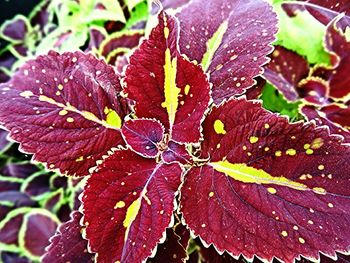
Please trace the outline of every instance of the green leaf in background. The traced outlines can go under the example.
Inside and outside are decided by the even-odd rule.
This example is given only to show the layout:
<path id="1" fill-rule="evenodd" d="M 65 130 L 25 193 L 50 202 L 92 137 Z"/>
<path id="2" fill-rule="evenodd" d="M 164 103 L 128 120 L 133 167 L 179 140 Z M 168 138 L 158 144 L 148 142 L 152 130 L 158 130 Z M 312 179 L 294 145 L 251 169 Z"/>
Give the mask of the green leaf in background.
<path id="1" fill-rule="evenodd" d="M 128 29 L 130 28 L 141 21 L 146 21 L 148 18 L 149 12 L 149 8 L 147 2 L 143 1 L 136 5 L 134 9 L 131 11 L 130 16 L 130 17 L 127 22 L 125 28 Z"/>
<path id="2" fill-rule="evenodd" d="M 279 114 L 287 116 L 289 117 L 291 121 L 295 121 L 302 120 L 302 117 L 299 112 L 299 106 L 301 102 L 290 103 L 281 95 L 275 87 L 268 83 L 266 83 L 261 96 L 260 99 L 264 100 L 263 101 L 263 107 L 266 109 L 276 113 L 281 113 Z"/>
<path id="3" fill-rule="evenodd" d="M 277 36 L 277 40 L 275 43 L 306 57 L 309 63 L 314 64 L 329 64 L 329 54 L 325 50 L 323 46 L 323 41 L 325 33 L 325 27 L 306 11 L 299 11 L 294 17 L 290 17 L 286 14 L 281 5 L 282 0 L 276 0 L 273 2 L 279 2 L 273 6 L 278 15 L 280 28 Z"/>

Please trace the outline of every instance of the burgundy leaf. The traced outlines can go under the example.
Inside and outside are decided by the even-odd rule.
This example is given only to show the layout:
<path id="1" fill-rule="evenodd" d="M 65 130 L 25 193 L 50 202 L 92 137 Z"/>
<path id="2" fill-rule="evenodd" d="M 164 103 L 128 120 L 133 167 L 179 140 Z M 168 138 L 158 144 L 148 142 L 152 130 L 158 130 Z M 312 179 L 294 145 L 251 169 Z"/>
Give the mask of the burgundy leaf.
<path id="1" fill-rule="evenodd" d="M 297 89 L 298 92 L 302 98 L 309 103 L 318 105 L 322 105 L 326 103 L 328 99 L 330 89 L 328 83 L 322 79 L 317 77 L 309 77 L 305 79 L 301 80 Z"/>
<path id="2" fill-rule="evenodd" d="M 182 164 L 187 164 L 192 163 L 192 158 L 188 152 L 186 146 L 186 145 L 179 144 L 173 141 L 169 141 L 166 150 L 162 152 L 162 160 L 166 163 L 178 162 Z"/>
<path id="3" fill-rule="evenodd" d="M 35 176 L 31 177 L 29 181 L 26 181 L 26 185 L 24 186 L 22 190 L 30 196 L 35 197 L 50 191 L 50 187 L 49 183 L 50 179 L 50 175 L 46 173 L 42 173 Z"/>
<path id="4" fill-rule="evenodd" d="M 23 179 L 28 177 L 39 170 L 38 167 L 30 163 L 9 163 L 4 166 L 0 168 L 0 174 L 4 175 L 2 176 L 10 177 L 21 178 Z"/>
<path id="5" fill-rule="evenodd" d="M 85 51 L 87 52 L 92 50 L 93 51 L 97 51 L 100 47 L 101 43 L 105 40 L 107 33 L 106 33 L 104 28 L 93 27 L 89 29 L 89 43 L 87 48 Z"/>
<path id="6" fill-rule="evenodd" d="M 163 238 L 167 227 L 172 224 L 173 211 L 175 207 L 175 197 L 180 181 L 182 170 L 178 164 L 161 164 L 152 159 L 146 159 L 127 149 L 126 151 L 117 151 L 103 162 L 89 179 L 84 192 L 83 201 L 84 222 L 86 226 L 86 233 L 91 250 L 97 253 L 97 260 L 104 262 L 141 262 L 151 255 L 156 246 Z"/>
<path id="7" fill-rule="evenodd" d="M 0 98 L 0 121 L 10 132 L 11 137 L 15 140 L 20 142 L 23 150 L 29 153 L 34 153 L 35 160 L 47 163 L 48 168 L 60 170 L 63 174 L 78 175 L 86 175 L 91 167 L 95 166 L 97 161 L 113 147 L 123 144 L 120 129 L 125 113 L 119 94 L 121 89 L 118 77 L 110 66 L 92 56 L 78 52 L 72 53 L 68 52 L 61 55 L 52 51 L 46 56 L 40 56 L 24 65 L 13 77 L 9 83 L 3 84 L 0 88 L 2 92 Z"/>
<path id="8" fill-rule="evenodd" d="M 38 213 L 31 213 L 26 217 L 25 222 L 26 226 L 24 236 L 24 248 L 28 251 L 35 256 L 42 256 L 45 252 L 45 248 L 49 243 L 49 238 L 54 235 L 55 232 L 58 225 L 56 221 L 55 221 L 50 217 L 44 214 Z"/>
<path id="9" fill-rule="evenodd" d="M 31 261 L 27 258 L 26 257 L 22 257 L 19 255 L 15 253 L 5 252 L 0 252 L 0 260 L 3 260 L 0 262 L 7 263 L 31 263 Z"/>
<path id="10" fill-rule="evenodd" d="M 345 34 L 339 26 L 339 23 L 343 17 L 339 16 L 332 21 L 327 27 L 326 31 L 325 44 L 327 49 L 332 55 L 332 61 L 334 68 L 330 69 L 331 75 L 329 79 L 328 78 L 330 89 L 330 97 L 338 99 L 345 99 L 349 96 L 350 92 L 350 76 L 348 73 L 350 70 L 350 41 L 346 38 Z M 350 20 L 349 22 L 347 26 L 350 26 Z"/>
<path id="11" fill-rule="evenodd" d="M 328 1 L 320 0 L 314 0 L 316 1 L 310 0 L 312 1 L 301 2 L 303 1 L 293 1 L 281 4 L 283 8 L 289 15 L 293 16 L 296 12 L 305 10 L 309 12 L 313 17 L 326 26 L 337 16 L 341 13 L 345 11 L 346 15 L 344 18 L 344 22 L 350 23 L 350 20 L 348 4 L 344 4 L 348 1 L 347 0 L 337 1 L 332 0 Z"/>
<path id="12" fill-rule="evenodd" d="M 76 262 L 83 263 L 94 262 L 93 258 L 93 254 L 88 253 L 87 248 L 87 240 L 83 239 L 81 233 L 81 229 L 80 222 L 82 215 L 80 212 L 75 211 L 72 212 L 70 221 L 67 222 L 60 225 L 55 235 L 50 240 L 51 243 L 43 257 L 42 260 L 43 263 L 50 263 L 54 262 L 57 263 Z"/>
<path id="13" fill-rule="evenodd" d="M 190 235 L 186 227 L 181 224 L 178 224 L 172 228 L 168 228 L 166 232 L 167 238 L 163 244 L 158 245 L 157 251 L 155 257 L 147 260 L 148 263 L 165 263 L 163 262 L 172 263 L 180 263 L 185 262 L 185 259 L 187 259 L 187 247 L 190 239 Z"/>
<path id="14" fill-rule="evenodd" d="M 242 255 L 251 260 L 255 255 L 262 259 L 270 261 L 275 257 L 286 262 L 292 262 L 301 255 L 310 259 L 317 260 L 321 251 L 324 255 L 334 256 L 336 251 L 347 251 L 350 240 L 350 230 L 347 226 L 350 219 L 350 192 L 347 186 L 350 180 L 350 173 L 344 170 L 350 160 L 350 145 L 342 144 L 339 136 L 330 136 L 327 128 L 315 128 L 313 124 L 289 123 L 287 119 L 264 110 L 259 103 L 240 99 L 232 100 L 213 110 L 203 124 L 204 141 L 202 145 L 203 166 L 191 168 L 185 177 L 181 192 L 181 209 L 185 222 L 195 235 L 199 235 L 206 244 L 213 244 L 219 252 L 227 251 L 234 256 Z"/>
<path id="15" fill-rule="evenodd" d="M 36 202 L 31 199 L 27 194 L 14 190 L 16 191 L 0 191 L 0 202 L 3 201 L 5 203 L 9 202 L 13 204 L 13 208 L 26 206 L 30 207 L 31 206 L 35 206 L 36 204 Z"/>
<path id="16" fill-rule="evenodd" d="M 7 40 L 17 42 L 23 42 L 28 31 L 28 26 L 26 18 L 20 15 L 18 15 L 13 19 L 6 22 L 5 22 L 1 28 L 1 33 L 0 31 L 1 36 Z"/>
<path id="17" fill-rule="evenodd" d="M 308 75 L 309 71 L 309 67 L 307 61 L 303 57 L 292 51 L 286 49 L 280 46 L 276 46 L 274 51 L 271 56 L 271 60 L 269 64 L 265 67 L 264 78 L 278 89 L 284 96 L 287 100 L 292 101 L 296 101 L 300 98 L 297 90 L 298 83 Z"/>
<path id="18" fill-rule="evenodd" d="M 115 63 L 117 57 L 123 55 L 127 51 L 134 48 L 138 46 L 140 40 L 144 35 L 144 30 L 131 30 L 123 32 L 117 32 L 108 36 L 101 44 L 99 49 L 102 56 L 106 58 L 107 63 L 111 64 Z"/>
<path id="19" fill-rule="evenodd" d="M 4 220 L 0 222 L 0 243 L 3 243 L 9 245 L 18 245 L 18 236 L 19 230 L 22 224 L 24 215 L 22 214 L 24 213 L 18 213 L 13 216 L 8 215 L 8 217 L 4 219 Z"/>
<path id="20" fill-rule="evenodd" d="M 237 0 L 231 1 L 221 0 L 209 1 L 204 4 L 202 0 L 193 0 L 177 14 L 181 24 L 180 39 L 180 51 L 191 59 L 197 61 L 202 64 L 203 69 L 210 74 L 210 81 L 213 85 L 212 95 L 215 103 L 219 104 L 224 100 L 236 95 L 241 94 L 248 88 L 255 84 L 253 78 L 263 73 L 261 66 L 268 62 L 266 55 L 272 51 L 271 43 L 274 41 L 277 30 L 277 21 L 276 16 L 271 7 L 267 2 L 260 0 Z"/>
<path id="21" fill-rule="evenodd" d="M 154 118 L 160 121 L 165 127 L 167 133 L 169 131 L 171 139 L 180 143 L 196 143 L 200 138 L 200 126 L 202 117 L 207 108 L 210 98 L 209 94 L 210 90 L 209 84 L 206 76 L 200 68 L 179 55 L 177 43 L 178 39 L 178 25 L 176 20 L 162 11 L 159 16 L 159 23 L 157 27 L 153 29 L 148 40 L 145 40 L 130 58 L 130 63 L 126 69 L 125 88 L 128 98 L 135 101 L 135 112 L 138 117 Z"/>
<path id="22" fill-rule="evenodd" d="M 266 84 L 266 80 L 260 77 L 259 77 L 255 80 L 258 82 L 254 86 L 246 90 L 245 94 L 244 95 L 246 96 L 247 100 L 251 100 L 258 99 L 262 94 L 263 89 Z"/>
<path id="23" fill-rule="evenodd" d="M 350 133 L 349 129 L 346 129 L 340 125 L 328 119 L 323 112 L 319 110 L 312 106 L 306 106 L 302 107 L 301 112 L 309 121 L 314 120 L 318 126 L 325 125 L 329 127 L 331 135 L 332 134 L 338 134 L 343 136 L 344 138 L 344 142 L 350 143 Z"/>
<path id="24" fill-rule="evenodd" d="M 155 120 L 143 119 L 137 119 L 128 121 L 123 125 L 122 129 L 122 133 L 124 137 L 127 144 L 136 152 L 147 158 L 153 158 L 157 156 L 159 152 L 159 148 L 163 139 L 164 133 L 164 128 L 161 123 Z"/>

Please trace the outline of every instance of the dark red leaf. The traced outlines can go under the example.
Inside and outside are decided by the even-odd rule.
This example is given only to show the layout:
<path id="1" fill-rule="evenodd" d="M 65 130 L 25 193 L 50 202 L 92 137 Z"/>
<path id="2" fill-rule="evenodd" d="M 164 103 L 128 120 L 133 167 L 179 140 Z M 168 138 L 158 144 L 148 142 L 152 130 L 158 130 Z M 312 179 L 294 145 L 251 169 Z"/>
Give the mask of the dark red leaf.
<path id="1" fill-rule="evenodd" d="M 81 233 L 81 229 L 80 222 L 82 215 L 80 212 L 74 211 L 71 215 L 71 219 L 67 222 L 60 225 L 55 235 L 50 240 L 51 243 L 43 257 L 42 260 L 43 263 L 50 263 L 54 262 L 57 263 L 76 262 L 83 263 L 94 262 L 93 257 L 95 255 L 88 253 L 87 248 L 87 240 L 83 239 Z"/>
<path id="2" fill-rule="evenodd" d="M 9 177 L 21 178 L 23 179 L 28 177 L 39 170 L 38 167 L 30 163 L 9 163 L 4 166 L 0 168 L 0 174 L 4 176 Z"/>
<path id="3" fill-rule="evenodd" d="M 1 32 L 0 32 L 2 36 L 3 37 L 8 40 L 11 41 L 23 42 L 28 31 L 28 23 L 25 19 L 25 17 L 18 15 L 20 16 L 17 16 L 13 19 L 6 22 L 4 24 L 1 28 Z"/>
<path id="4" fill-rule="evenodd" d="M 161 164 L 152 159 L 146 159 L 129 150 L 124 151 L 117 151 L 103 162 L 89 179 L 83 195 L 84 221 L 86 228 L 86 233 L 91 250 L 97 253 L 97 259 L 102 262 L 141 262 L 151 255 L 159 242 L 163 239 L 167 227 L 172 224 L 173 211 L 175 207 L 175 197 L 180 181 L 182 170 L 178 164 Z"/>
<path id="5" fill-rule="evenodd" d="M 50 175 L 46 173 L 42 173 L 35 176 L 31 177 L 31 180 L 27 181 L 26 180 L 26 185 L 24 186 L 22 190 L 30 196 L 35 197 L 50 191 L 50 183 L 49 185 L 50 179 Z"/>
<path id="6" fill-rule="evenodd" d="M 343 136 L 344 138 L 344 142 L 350 143 L 350 132 L 349 130 L 342 127 L 338 124 L 333 122 L 327 118 L 323 112 L 319 110 L 312 106 L 305 106 L 301 108 L 301 112 L 309 121 L 314 120 L 318 126 L 325 125 L 329 127 L 331 135 L 332 134 L 338 134 Z"/>
<path id="7" fill-rule="evenodd" d="M 178 162 L 182 164 L 187 164 L 192 163 L 192 158 L 188 152 L 187 150 L 187 146 L 185 145 L 179 144 L 173 141 L 169 141 L 166 150 L 162 152 L 162 160 L 166 163 Z"/>
<path id="8" fill-rule="evenodd" d="M 89 29 L 89 42 L 86 52 L 91 51 L 91 50 L 97 52 L 100 47 L 101 43 L 105 40 L 107 33 L 104 28 L 93 27 Z"/>
<path id="9" fill-rule="evenodd" d="M 303 99 L 309 103 L 318 105 L 322 105 L 326 103 L 328 101 L 329 91 L 330 90 L 329 85 L 326 81 L 320 78 L 316 77 L 309 77 L 300 81 L 297 90 L 299 94 Z"/>
<path id="10" fill-rule="evenodd" d="M 214 108 L 203 124 L 204 141 L 202 145 L 202 157 L 207 164 L 189 169 L 181 190 L 181 210 L 185 221 L 189 228 L 207 244 L 214 244 L 217 250 L 221 252 L 226 251 L 235 256 L 242 254 L 250 260 L 255 255 L 262 259 L 270 261 L 275 257 L 286 262 L 291 262 L 300 255 L 317 261 L 320 252 L 333 257 L 336 251 L 346 251 L 350 244 L 350 230 L 347 226 L 350 219 L 350 191 L 347 186 L 350 180 L 350 173 L 344 170 L 350 160 L 350 146 L 342 143 L 338 136 L 330 136 L 327 128 L 316 128 L 310 123 L 288 123 L 287 119 L 264 110 L 259 103 L 240 99 L 230 101 L 218 108 Z"/>
<path id="11" fill-rule="evenodd" d="M 200 68 L 179 55 L 177 43 L 178 39 L 178 25 L 176 20 L 172 17 L 163 12 L 159 16 L 159 23 L 157 27 L 153 29 L 148 40 L 145 40 L 130 58 L 130 63 L 126 69 L 125 88 L 128 98 L 135 101 L 135 112 L 138 117 L 154 118 L 160 121 L 164 125 L 172 140 L 182 143 L 198 142 L 200 138 L 200 126 L 203 115 L 207 108 L 210 98 L 209 94 L 210 90 L 209 84 L 206 76 Z"/>
<path id="12" fill-rule="evenodd" d="M 13 77 L 9 83 L 3 84 L 0 88 L 1 92 L 0 99 L 0 121 L 10 132 L 11 137 L 21 143 L 21 147 L 25 152 L 34 153 L 35 160 L 47 163 L 49 169 L 59 169 L 63 174 L 78 175 L 86 175 L 91 167 L 95 166 L 97 161 L 113 147 L 123 144 L 120 129 L 125 113 L 119 94 L 121 89 L 118 77 L 112 68 L 89 54 L 84 54 L 79 52 L 59 54 L 52 51 L 46 56 L 40 56 L 24 65 Z"/>
<path id="13" fill-rule="evenodd" d="M 308 1 L 304 2 L 300 1 L 293 1 L 281 4 L 286 12 L 290 15 L 292 15 L 298 11 L 302 11 L 306 10 L 315 18 L 324 25 L 328 25 L 332 20 L 342 12 L 347 11 L 348 8 L 346 4 L 347 0 L 337 1 L 329 0 L 331 1 L 325 0 L 327 1 L 321 0 L 317 0 L 313 1 Z M 346 22 L 350 22 L 349 12 L 344 18 Z"/>
<path id="14" fill-rule="evenodd" d="M 124 137 L 127 144 L 136 152 L 145 157 L 149 158 L 153 158 L 157 156 L 159 152 L 163 138 L 164 134 L 164 128 L 161 123 L 155 120 L 143 119 L 137 119 L 128 121 L 123 125 L 122 129 L 122 133 Z"/>
<path id="15" fill-rule="evenodd" d="M 23 213 L 19 213 L 21 214 L 17 214 L 12 217 L 9 214 L 7 218 L 5 218 L 0 224 L 0 242 L 9 245 L 18 245 L 18 233 L 23 221 Z"/>
<path id="16" fill-rule="evenodd" d="M 148 263 L 180 263 L 185 262 L 188 256 L 187 253 L 187 248 L 190 237 L 190 235 L 186 227 L 181 224 L 178 224 L 172 228 L 168 228 L 166 232 L 167 238 L 163 244 L 158 245 L 157 251 L 155 257 L 147 260 Z"/>
<path id="17" fill-rule="evenodd" d="M 120 56 L 124 54 L 128 51 L 138 46 L 140 40 L 144 35 L 144 30 L 130 30 L 123 32 L 117 32 L 108 36 L 101 44 L 99 49 L 102 56 L 106 58 L 107 63 L 114 64 L 118 56 Z"/>
<path id="18" fill-rule="evenodd" d="M 44 214 L 36 213 L 31 213 L 26 217 L 24 222 L 26 225 L 24 236 L 24 248 L 28 251 L 35 256 L 42 256 L 45 252 L 45 248 L 49 243 L 49 238 L 54 235 L 55 232 L 58 225 L 56 221 L 55 221 L 50 217 Z"/>
<path id="19" fill-rule="evenodd" d="M 307 61 L 303 57 L 292 51 L 286 49 L 280 46 L 276 46 L 274 51 L 271 56 L 271 60 L 269 64 L 265 67 L 264 78 L 278 89 L 284 96 L 287 100 L 292 101 L 296 101 L 300 98 L 297 89 L 298 83 L 308 75 L 309 71 L 309 67 Z"/>
<path id="20" fill-rule="evenodd" d="M 272 8 L 267 2 L 260 0 L 241 0 L 229 1 L 223 0 L 209 1 L 204 5 L 202 0 L 195 0 L 183 8 L 177 15 L 180 21 L 181 28 L 180 35 L 180 51 L 191 59 L 197 61 L 202 64 L 204 70 L 210 74 L 210 81 L 213 85 L 212 95 L 215 103 L 218 104 L 224 100 L 236 95 L 241 94 L 248 88 L 255 84 L 253 78 L 263 73 L 261 66 L 268 62 L 266 55 L 272 51 L 270 44 L 274 41 L 277 30 L 277 20 Z"/>

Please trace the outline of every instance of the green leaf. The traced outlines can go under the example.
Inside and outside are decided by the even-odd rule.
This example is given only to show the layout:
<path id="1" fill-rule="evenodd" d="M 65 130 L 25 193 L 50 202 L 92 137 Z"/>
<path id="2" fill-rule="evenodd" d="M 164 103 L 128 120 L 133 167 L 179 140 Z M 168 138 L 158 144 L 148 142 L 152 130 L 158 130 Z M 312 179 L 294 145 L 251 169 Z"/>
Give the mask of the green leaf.
<path id="1" fill-rule="evenodd" d="M 127 22 L 125 28 L 128 29 L 132 27 L 134 25 L 141 21 L 146 21 L 148 18 L 149 14 L 149 10 L 148 6 L 146 2 L 142 2 L 135 6 L 135 7 L 131 12 L 130 17 Z"/>
<path id="2" fill-rule="evenodd" d="M 279 18 L 279 25 L 280 27 L 275 44 L 280 45 L 301 55 L 306 56 L 309 63 L 314 64 L 321 64 L 319 63 L 329 64 L 329 54 L 325 50 L 323 46 L 323 40 L 325 33 L 325 27 L 306 11 L 298 11 L 294 17 L 289 17 L 282 8 L 281 3 L 279 3 L 274 5 L 274 6 Z"/>
<path id="3" fill-rule="evenodd" d="M 290 103 L 281 95 L 275 87 L 270 84 L 267 83 L 263 89 L 263 90 L 261 97 L 259 98 L 263 100 L 263 107 L 266 109 L 289 117 L 291 121 L 295 121 L 303 119 L 299 112 L 299 106 L 301 102 Z"/>

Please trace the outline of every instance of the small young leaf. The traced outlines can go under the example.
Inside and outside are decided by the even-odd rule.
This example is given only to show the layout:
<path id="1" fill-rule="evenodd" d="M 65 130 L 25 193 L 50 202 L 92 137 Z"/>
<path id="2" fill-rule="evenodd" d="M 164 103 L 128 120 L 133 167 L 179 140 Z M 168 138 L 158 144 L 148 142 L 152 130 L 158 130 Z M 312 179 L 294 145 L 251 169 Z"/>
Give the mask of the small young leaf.
<path id="1" fill-rule="evenodd" d="M 223 0 L 207 1 L 204 5 L 202 0 L 193 0 L 176 15 L 180 21 L 181 28 L 180 35 L 180 49 L 185 55 L 201 64 L 204 70 L 210 74 L 210 81 L 213 85 L 212 95 L 215 103 L 218 104 L 234 95 L 242 94 L 244 90 L 254 85 L 255 81 L 252 79 L 263 72 L 261 66 L 268 62 L 266 55 L 272 51 L 270 44 L 274 41 L 277 30 L 277 23 L 276 16 L 269 4 L 264 1 L 258 0 L 241 0 L 229 1 Z"/>
<path id="2" fill-rule="evenodd" d="M 158 163 L 153 159 L 146 159 L 129 150 L 117 151 L 103 162 L 89 179 L 83 197 L 84 222 L 86 226 L 86 235 L 89 241 L 89 245 L 92 251 L 97 253 L 97 260 L 104 262 L 141 262 L 151 255 L 159 242 L 163 239 L 167 227 L 172 224 L 173 211 L 175 207 L 175 196 L 180 183 L 182 171 L 179 164 L 166 164 Z"/>
<path id="3" fill-rule="evenodd" d="M 170 133 L 171 139 L 180 143 L 194 143 L 199 141 L 200 137 L 200 126 L 203 115 L 207 109 L 210 98 L 210 88 L 206 76 L 199 66 L 194 65 L 179 54 L 177 43 L 178 41 L 178 25 L 176 20 L 162 11 L 159 15 L 159 25 L 153 29 L 148 40 L 145 40 L 130 58 L 130 63 L 127 67 L 124 80 L 126 85 L 125 90 L 127 94 L 128 98 L 135 101 L 135 112 L 138 117 L 155 118 L 161 122 L 165 127 L 167 133 Z"/>
<path id="4" fill-rule="evenodd" d="M 34 153 L 35 160 L 47 163 L 48 168 L 54 169 L 58 168 L 63 174 L 78 175 L 88 175 L 88 170 L 96 165 L 96 161 L 102 158 L 111 148 L 123 144 L 120 129 L 125 113 L 123 102 L 119 95 L 121 89 L 119 79 L 113 69 L 91 55 L 86 55 L 80 52 L 59 54 L 51 51 L 48 56 L 40 56 L 35 60 L 30 61 L 21 68 L 13 77 L 9 83 L 2 84 L 0 88 L 1 93 L 0 100 L 0 121 L 10 132 L 11 137 L 15 140 L 20 142 L 23 150 L 30 153 Z"/>
<path id="5" fill-rule="evenodd" d="M 202 158 L 209 159 L 206 165 L 191 168 L 187 174 L 181 192 L 180 208 L 186 223 L 195 235 L 199 235 L 206 244 L 213 244 L 219 252 L 226 251 L 237 257 L 241 253 L 250 260 L 254 255 L 269 262 L 275 257 L 283 261 L 292 262 L 301 255 L 309 259 L 318 260 L 320 252 L 333 257 L 336 251 L 346 251 L 350 244 L 350 230 L 347 226 L 350 219 L 350 191 L 347 185 L 350 178 L 350 173 L 344 170 L 350 160 L 350 146 L 342 143 L 339 137 L 329 135 L 328 129 L 315 127 L 309 123 L 305 124 L 301 123 L 290 124 L 287 119 L 264 110 L 259 103 L 240 99 L 232 100 L 213 110 L 204 123 L 204 140 L 202 146 Z"/>
<path id="6" fill-rule="evenodd" d="M 51 244 L 47 247 L 47 251 L 44 255 L 42 259 L 42 263 L 49 263 L 53 262 L 62 263 L 69 262 L 90 263 L 94 262 L 93 257 L 95 255 L 88 253 L 87 249 L 88 241 L 82 238 L 80 222 L 82 215 L 80 212 L 74 211 L 71 215 L 71 219 L 67 222 L 60 225 L 55 235 L 50 240 Z"/>
<path id="7" fill-rule="evenodd" d="M 134 151 L 145 157 L 149 158 L 153 158 L 157 156 L 159 152 L 160 143 L 163 139 L 164 133 L 164 128 L 161 123 L 155 120 L 141 119 L 137 119 L 128 121 L 123 125 L 122 132 L 126 142 Z"/>
<path id="8" fill-rule="evenodd" d="M 307 76 L 309 72 L 309 67 L 307 61 L 303 57 L 292 51 L 290 51 L 280 46 L 276 46 L 274 52 L 272 53 L 271 60 L 267 66 L 265 67 L 265 71 L 263 76 L 266 80 L 277 88 L 284 96 L 287 100 L 295 102 L 300 99 L 297 88 L 299 82 Z"/>

